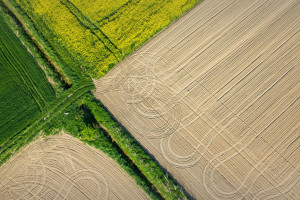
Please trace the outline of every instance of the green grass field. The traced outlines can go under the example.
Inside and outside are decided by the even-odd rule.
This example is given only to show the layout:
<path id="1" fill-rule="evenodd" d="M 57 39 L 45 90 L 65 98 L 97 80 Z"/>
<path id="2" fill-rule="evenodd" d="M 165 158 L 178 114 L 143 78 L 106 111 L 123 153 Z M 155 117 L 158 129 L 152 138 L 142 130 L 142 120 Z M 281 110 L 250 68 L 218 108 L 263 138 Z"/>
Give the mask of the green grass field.
<path id="1" fill-rule="evenodd" d="M 47 80 L 45 75 L 41 69 L 40 69 L 35 60 L 14 34 L 8 27 L 0 15 L 0 93 L 0 108 L 1 112 L 0 119 L 0 146 L 16 134 L 20 132 L 35 120 L 39 118 L 40 114 L 45 111 L 48 107 L 55 99 L 55 92 Z"/>

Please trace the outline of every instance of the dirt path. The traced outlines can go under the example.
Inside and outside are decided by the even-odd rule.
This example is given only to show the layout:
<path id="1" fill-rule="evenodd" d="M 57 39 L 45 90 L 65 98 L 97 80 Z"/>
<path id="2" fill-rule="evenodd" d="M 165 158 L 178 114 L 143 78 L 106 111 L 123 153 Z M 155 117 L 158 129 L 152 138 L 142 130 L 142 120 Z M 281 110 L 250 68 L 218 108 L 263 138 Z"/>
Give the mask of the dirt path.
<path id="1" fill-rule="evenodd" d="M 118 164 L 103 153 L 88 146 L 74 138 L 66 134 L 62 134 L 43 139 L 41 138 L 31 144 L 27 147 L 17 156 L 10 160 L 0 168 L 0 193 L 1 199 L 94 199 L 150 199 L 119 166 Z"/>
<path id="2" fill-rule="evenodd" d="M 247 1 L 239 0 L 210 0 L 202 3 L 178 21 L 158 35 L 132 55 L 117 66 L 105 77 L 95 81 L 97 89 L 96 95 L 109 110 L 158 161 L 164 167 L 179 181 L 192 196 L 199 199 L 300 199 L 300 165 L 299 134 L 300 104 L 299 100 L 300 88 L 299 80 L 300 32 L 300 4 L 298 0 Z"/>

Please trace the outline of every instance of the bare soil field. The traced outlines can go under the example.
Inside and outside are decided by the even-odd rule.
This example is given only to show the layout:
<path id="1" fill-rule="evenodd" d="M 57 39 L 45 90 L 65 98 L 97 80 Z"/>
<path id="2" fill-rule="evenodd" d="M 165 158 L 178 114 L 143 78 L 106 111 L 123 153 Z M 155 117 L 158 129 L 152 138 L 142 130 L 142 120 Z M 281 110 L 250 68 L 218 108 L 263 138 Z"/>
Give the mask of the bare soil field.
<path id="1" fill-rule="evenodd" d="M 256 0 L 252 1 L 234 0 L 206 0 L 158 35 L 118 65 L 103 78 L 94 81 L 97 87 L 96 95 L 121 124 L 164 166 L 194 199 L 300 199 L 300 165 L 299 134 L 300 104 L 299 100 L 300 40 L 300 0 Z"/>
<path id="2" fill-rule="evenodd" d="M 149 199 L 147 196 L 119 166 L 119 165 L 103 153 L 88 146 L 76 139 L 66 134 L 62 134 L 44 139 L 41 138 L 31 144 L 27 147 L 17 156 L 10 160 L 0 168 L 0 196 L 2 200 L 11 199 L 81 199 Z"/>

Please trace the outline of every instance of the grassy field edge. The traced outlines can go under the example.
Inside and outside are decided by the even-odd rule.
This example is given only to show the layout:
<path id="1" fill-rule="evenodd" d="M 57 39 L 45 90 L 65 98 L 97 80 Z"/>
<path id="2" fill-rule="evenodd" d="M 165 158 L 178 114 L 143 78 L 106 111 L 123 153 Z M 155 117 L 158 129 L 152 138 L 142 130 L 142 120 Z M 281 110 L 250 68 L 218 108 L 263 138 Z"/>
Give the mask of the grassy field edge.
<path id="1" fill-rule="evenodd" d="M 56 71 L 64 82 L 69 87 L 73 84 L 71 78 L 70 80 L 70 75 L 72 78 L 72 75 L 67 73 L 70 71 L 66 65 L 61 60 L 54 51 L 53 51 L 51 46 L 44 37 L 39 34 L 36 28 L 31 21 L 27 16 L 21 9 L 14 1 L 4 0 L 2 1 L 5 7 L 12 13 L 15 18 L 20 24 L 25 32 L 30 37 L 32 41 L 39 49 L 43 54 L 49 63 L 54 67 Z"/>
<path id="2" fill-rule="evenodd" d="M 120 123 L 116 121 L 114 117 L 111 115 L 100 101 L 94 98 L 84 102 L 91 111 L 99 124 L 110 136 L 113 140 L 132 161 L 137 167 L 144 175 L 153 185 L 162 196 L 166 199 L 189 199 L 188 196 L 184 190 L 171 176 L 171 175 L 162 168 L 160 166 L 141 146 L 131 135 L 128 131 L 126 131 Z"/>

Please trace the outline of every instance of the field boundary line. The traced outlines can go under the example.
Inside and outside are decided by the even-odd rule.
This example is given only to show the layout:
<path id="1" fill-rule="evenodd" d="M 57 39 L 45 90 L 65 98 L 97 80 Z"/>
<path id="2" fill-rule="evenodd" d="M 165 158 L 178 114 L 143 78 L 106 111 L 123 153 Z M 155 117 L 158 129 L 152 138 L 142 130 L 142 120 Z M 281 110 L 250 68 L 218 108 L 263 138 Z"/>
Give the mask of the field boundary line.
<path id="1" fill-rule="evenodd" d="M 61 60 L 57 54 L 53 55 L 47 51 L 45 46 L 49 47 L 53 49 L 51 45 L 49 46 L 47 39 L 45 39 L 42 35 L 35 33 L 37 28 L 33 24 L 31 20 L 28 16 L 22 9 L 21 7 L 18 7 L 24 14 L 21 14 L 19 10 L 17 10 L 13 4 L 16 2 L 11 3 L 10 0 L 2 0 L 3 4 L 10 12 L 16 20 L 21 26 L 21 27 L 26 33 L 41 52 L 45 57 L 48 62 L 52 65 L 63 81 L 65 83 L 70 87 L 73 83 L 72 82 L 61 67 L 59 67 L 59 64 L 55 61 L 54 57 L 57 57 L 61 62 Z M 33 31 L 32 32 L 32 28 L 29 28 L 28 23 L 23 19 L 25 14 L 27 18 L 29 18 L 26 20 L 29 20 L 31 25 L 33 26 L 35 30 Z M 43 42 L 39 42 L 39 40 L 41 41 Z"/>
<path id="2" fill-rule="evenodd" d="M 90 109 L 96 120 L 99 124 L 100 128 L 104 130 L 116 143 L 119 147 L 124 153 L 134 164 L 149 181 L 165 199 L 187 199 L 192 198 L 181 185 L 178 184 L 169 172 L 162 168 L 155 158 L 149 155 L 146 149 L 143 148 L 138 142 L 114 117 L 103 105 L 96 102 L 96 104 L 88 103 L 87 105 Z M 104 122 L 103 117 L 105 120 Z"/>

